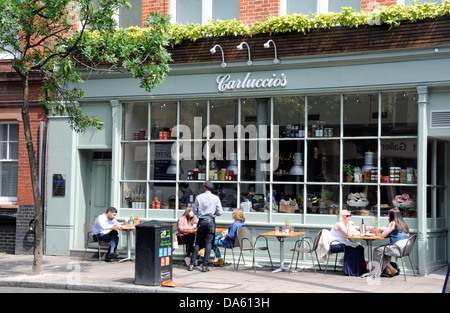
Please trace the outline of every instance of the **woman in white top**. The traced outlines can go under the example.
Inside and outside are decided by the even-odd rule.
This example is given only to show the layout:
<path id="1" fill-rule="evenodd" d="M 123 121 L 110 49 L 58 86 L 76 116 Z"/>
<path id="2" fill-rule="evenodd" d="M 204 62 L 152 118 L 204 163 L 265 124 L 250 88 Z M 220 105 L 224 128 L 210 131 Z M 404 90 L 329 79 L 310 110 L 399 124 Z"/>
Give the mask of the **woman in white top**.
<path id="1" fill-rule="evenodd" d="M 361 234 L 354 226 L 354 224 L 351 220 L 351 213 L 346 210 L 342 210 L 339 217 L 339 221 L 331 228 L 330 241 L 330 250 L 332 253 L 345 252 L 344 257 L 344 267 L 343 269 L 346 274 L 353 276 L 360 276 L 366 272 L 366 269 L 364 257 L 364 247 L 360 245 L 355 246 L 353 245 L 348 245 L 348 239 L 344 238 L 347 236 L 355 236 Z"/>

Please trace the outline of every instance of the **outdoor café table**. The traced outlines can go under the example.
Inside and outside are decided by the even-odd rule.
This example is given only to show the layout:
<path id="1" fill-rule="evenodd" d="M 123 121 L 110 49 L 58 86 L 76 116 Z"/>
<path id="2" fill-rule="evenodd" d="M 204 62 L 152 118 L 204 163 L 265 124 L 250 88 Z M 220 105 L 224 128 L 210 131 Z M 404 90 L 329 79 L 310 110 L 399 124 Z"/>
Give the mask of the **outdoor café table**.
<path id="1" fill-rule="evenodd" d="M 184 231 L 183 234 L 186 235 L 192 234 L 196 233 L 196 228 L 192 229 L 189 229 Z M 222 232 L 227 230 L 227 228 L 216 228 L 215 231 L 217 233 Z"/>
<path id="2" fill-rule="evenodd" d="M 126 231 L 127 239 L 127 257 L 124 259 L 119 260 L 118 262 L 131 261 L 134 259 L 131 256 L 131 238 L 130 234 L 132 230 L 135 230 L 135 225 L 133 224 L 125 224 L 125 225 L 109 228 L 112 230 L 121 230 Z"/>
<path id="3" fill-rule="evenodd" d="M 289 271 L 289 268 L 284 267 L 284 239 L 302 235 L 307 234 L 304 232 L 291 232 L 287 233 L 281 232 L 272 231 L 268 232 L 259 234 L 259 236 L 266 237 L 276 237 L 280 243 L 280 267 L 272 272 L 275 273 L 282 271 Z"/>
<path id="4" fill-rule="evenodd" d="M 384 237 L 372 235 L 365 235 L 363 236 L 359 235 L 357 236 L 347 236 L 344 238 L 353 239 L 358 239 L 365 240 L 367 244 L 368 250 L 368 254 L 369 270 L 370 268 L 369 273 L 367 273 L 361 276 L 361 277 L 365 277 L 371 275 L 373 269 L 372 266 L 373 260 L 372 245 L 372 241 L 375 240 L 380 240 L 384 239 Z"/>

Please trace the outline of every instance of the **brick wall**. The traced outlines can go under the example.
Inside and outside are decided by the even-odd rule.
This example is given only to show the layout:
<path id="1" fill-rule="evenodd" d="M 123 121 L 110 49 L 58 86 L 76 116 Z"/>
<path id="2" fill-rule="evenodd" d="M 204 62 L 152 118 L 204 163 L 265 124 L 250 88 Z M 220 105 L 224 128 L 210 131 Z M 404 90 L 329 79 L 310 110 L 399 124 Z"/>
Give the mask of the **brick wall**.
<path id="1" fill-rule="evenodd" d="M 163 15 L 169 15 L 170 13 L 170 0 L 143 0 L 142 3 L 142 24 L 144 24 L 149 13 L 153 12 L 154 13 L 159 13 Z"/>
<path id="2" fill-rule="evenodd" d="M 240 0 L 239 18 L 243 23 L 250 24 L 257 21 L 264 21 L 270 16 L 280 16 L 280 0 Z M 166 15 L 170 14 L 170 0 L 142 0 L 142 21 L 145 22 L 147 15 L 151 12 L 157 12 Z M 376 8 L 380 5 L 394 5 L 398 3 L 398 0 L 361 0 L 361 10 L 366 11 L 370 11 Z"/>
<path id="3" fill-rule="evenodd" d="M 15 253 L 15 247 L 16 225 L 16 220 L 14 215 L 7 212 L 0 212 L 0 253 L 7 253 L 11 254 Z"/>
<path id="4" fill-rule="evenodd" d="M 280 16 L 280 0 L 240 0 L 239 20 L 246 24 L 250 24 L 257 21 L 262 21 L 266 20 L 271 16 Z"/>
<path id="5" fill-rule="evenodd" d="M 381 5 L 389 6 L 390 5 L 396 5 L 398 2 L 398 0 L 362 0 L 361 3 L 361 10 L 364 11 L 371 11 L 375 9 Z"/>
<path id="6" fill-rule="evenodd" d="M 18 202 L 16 206 L 7 205 L 0 205 L 0 252 L 14 253 L 19 254 L 29 254 L 33 253 L 34 240 L 34 233 L 29 230 L 29 223 L 34 217 L 34 202 L 30 176 L 30 171 L 21 113 L 22 101 L 23 98 L 22 93 L 21 82 L 18 77 L 11 69 L 11 62 L 3 60 L 0 63 L 0 94 L 2 95 L 0 99 L 0 122 L 19 122 L 19 128 L 18 192 L 17 197 Z M 39 78 L 33 77 L 30 81 L 30 95 L 31 105 L 29 111 L 32 135 L 37 161 L 39 161 L 38 155 L 39 151 L 39 130 L 40 122 L 44 120 L 44 126 L 46 126 L 47 116 L 46 108 L 38 104 L 40 82 Z"/>

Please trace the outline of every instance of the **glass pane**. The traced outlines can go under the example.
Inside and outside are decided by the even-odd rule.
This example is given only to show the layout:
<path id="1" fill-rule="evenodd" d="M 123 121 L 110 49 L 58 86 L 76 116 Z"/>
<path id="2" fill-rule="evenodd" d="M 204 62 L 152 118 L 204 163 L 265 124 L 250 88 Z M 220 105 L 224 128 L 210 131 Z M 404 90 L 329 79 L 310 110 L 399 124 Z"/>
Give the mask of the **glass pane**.
<path id="1" fill-rule="evenodd" d="M 294 13 L 301 13 L 305 15 L 311 15 L 316 12 L 317 12 L 317 0 L 287 0 L 287 14 Z"/>
<path id="2" fill-rule="evenodd" d="M 130 9 L 122 8 L 119 9 L 119 27 L 122 28 L 126 28 L 134 26 L 138 27 L 142 27 L 142 1 L 140 0 L 127 0 L 131 5 L 132 6 Z"/>
<path id="3" fill-rule="evenodd" d="M 340 132 L 340 113 L 341 95 L 333 95 L 331 96 L 307 96 L 308 110 L 308 137 L 330 137 L 339 136 Z M 326 136 L 331 133 L 333 136 Z"/>
<path id="4" fill-rule="evenodd" d="M 314 140 L 308 141 L 307 158 L 307 180 L 311 182 L 338 182 L 340 173 L 340 149 L 339 140 Z"/>
<path id="5" fill-rule="evenodd" d="M 9 129 L 10 127 L 9 134 L 9 141 L 19 141 L 19 125 L 17 124 L 9 124 Z M 1 138 L 1 134 L 0 136 Z"/>
<path id="6" fill-rule="evenodd" d="M 203 193 L 203 182 L 191 182 L 187 183 L 179 183 L 178 186 L 179 208 L 179 209 L 184 211 L 187 207 L 191 198 L 191 194 L 192 195 L 192 199 L 195 200 L 196 196 L 202 193 Z"/>
<path id="7" fill-rule="evenodd" d="M 445 188 L 437 188 L 436 191 L 436 216 L 437 218 L 441 217 L 445 217 L 445 207 L 446 209 L 445 202 Z"/>
<path id="8" fill-rule="evenodd" d="M 11 142 L 9 145 L 9 159 L 12 160 L 18 160 L 19 156 L 19 143 L 17 142 Z"/>
<path id="9" fill-rule="evenodd" d="M 0 142 L 0 160 L 7 160 L 8 158 L 8 144 L 5 142 Z"/>
<path id="10" fill-rule="evenodd" d="M 177 102 L 172 101 L 164 101 L 160 102 L 151 102 L 151 115 L 152 135 L 152 139 L 162 140 L 166 140 L 171 138 L 172 128 L 177 125 Z"/>
<path id="11" fill-rule="evenodd" d="M 333 215 L 339 213 L 339 186 L 325 185 L 308 185 L 307 188 L 306 203 L 307 209 L 307 213 L 312 214 L 328 214 Z"/>
<path id="12" fill-rule="evenodd" d="M 329 4 L 328 11 L 331 12 L 338 12 L 342 11 L 342 7 L 350 7 L 356 10 L 357 11 L 361 11 L 361 0 L 329 0 Z"/>
<path id="13" fill-rule="evenodd" d="M 125 143 L 123 150 L 123 180 L 147 180 L 147 143 Z"/>
<path id="14" fill-rule="evenodd" d="M 377 216 L 377 187 L 372 185 L 368 186 L 363 184 L 355 184 L 353 185 L 347 185 L 343 186 L 343 207 L 348 210 L 354 215 L 369 216 Z"/>
<path id="15" fill-rule="evenodd" d="M 238 162 L 237 155 L 237 141 L 233 141 L 211 140 L 205 147 L 205 152 L 210 154 L 208 157 L 209 161 L 209 173 L 206 178 L 213 181 L 232 181 L 237 180 L 237 166 Z"/>
<path id="16" fill-rule="evenodd" d="M 447 160 L 445 158 L 445 153 L 447 144 L 445 142 L 437 141 L 437 150 L 436 157 L 437 155 L 436 166 L 436 181 L 437 185 L 445 185 L 446 183 L 446 174 L 444 170 L 445 169 L 445 165 Z"/>
<path id="17" fill-rule="evenodd" d="M 362 183 L 360 182 L 370 183 L 378 181 L 376 172 L 372 173 L 372 170 L 375 171 L 377 167 L 377 140 L 343 140 L 343 182 L 351 182 Z"/>
<path id="18" fill-rule="evenodd" d="M 274 184 L 273 189 L 275 198 L 275 202 L 276 206 L 274 208 L 276 211 L 284 213 L 303 213 L 303 196 L 304 184 Z"/>
<path id="19" fill-rule="evenodd" d="M 0 192 L 0 197 L 17 197 L 18 173 L 18 162 L 0 162 L 0 172 L 2 173 L 1 177 Z"/>
<path id="20" fill-rule="evenodd" d="M 432 181 L 432 177 L 434 177 L 432 170 L 432 166 L 433 162 L 432 163 L 433 157 L 433 148 L 434 140 L 428 140 L 427 145 L 427 161 L 428 159 L 427 166 L 427 184 L 430 185 L 435 183 L 433 182 Z"/>
<path id="21" fill-rule="evenodd" d="M 231 211 L 236 208 L 237 208 L 238 203 L 237 202 L 237 184 L 235 183 L 214 183 L 214 188 L 215 188 L 212 192 L 212 193 L 217 195 L 221 201 L 223 211 Z"/>
<path id="22" fill-rule="evenodd" d="M 288 181 L 303 182 L 305 169 L 304 168 L 304 140 L 274 140 L 273 144 L 275 148 L 278 144 L 278 151 L 280 152 L 275 151 L 272 157 L 275 158 L 273 169 L 274 169 L 273 176 L 273 181 Z"/>
<path id="23" fill-rule="evenodd" d="M 301 138 L 305 137 L 304 128 L 305 130 L 305 99 L 304 95 L 299 97 L 280 97 L 274 98 L 274 125 L 279 125 L 279 133 L 281 138 Z"/>
<path id="24" fill-rule="evenodd" d="M 8 141 L 8 126 L 10 125 L 6 124 L 0 124 L 0 141 Z"/>
<path id="25" fill-rule="evenodd" d="M 256 181 L 261 182 L 269 180 L 270 162 L 270 140 L 245 140 L 240 143 L 244 145 L 241 151 L 241 175 L 240 179 L 247 181 Z M 233 162 L 233 156 L 230 159 L 230 166 Z"/>
<path id="26" fill-rule="evenodd" d="M 270 98 L 261 98 L 253 99 L 243 99 L 241 107 L 241 124 L 248 132 L 241 134 L 241 138 L 248 138 L 255 139 L 255 134 L 254 130 L 256 130 L 256 138 L 268 138 L 270 135 L 270 123 L 271 119 L 270 112 Z"/>
<path id="27" fill-rule="evenodd" d="M 363 136 L 377 136 L 378 132 L 378 93 L 373 94 L 352 94 L 344 95 L 344 136 L 348 137 Z"/>
<path id="28" fill-rule="evenodd" d="M 176 160 L 172 158 L 172 147 L 176 144 L 172 142 L 159 142 L 151 143 L 150 147 L 151 151 L 151 159 L 152 165 L 150 169 L 150 179 L 155 180 L 160 180 L 164 181 L 169 180 L 175 180 L 176 178 L 177 164 Z M 180 169 L 180 173 L 184 173 L 181 167 Z"/>
<path id="29" fill-rule="evenodd" d="M 202 0 L 177 0 L 176 5 L 176 9 L 177 23 L 185 24 L 188 23 L 202 23 Z"/>
<path id="30" fill-rule="evenodd" d="M 387 216 L 388 211 L 390 208 L 397 207 L 402 213 L 404 217 L 417 217 L 417 209 L 416 204 L 417 192 L 417 188 L 414 186 L 397 186 L 385 185 L 380 187 L 381 195 L 381 206 L 380 216 Z"/>
<path id="31" fill-rule="evenodd" d="M 219 19 L 224 20 L 230 20 L 234 19 L 239 20 L 239 0 L 213 0 L 213 7 L 212 18 L 215 20 Z"/>
<path id="32" fill-rule="evenodd" d="M 145 209 L 147 206 L 147 196 L 146 183 L 139 183 L 124 182 L 122 185 L 122 207 L 127 208 Z"/>
<path id="33" fill-rule="evenodd" d="M 262 212 L 268 210 L 268 203 L 270 199 L 267 198 L 269 190 L 269 186 L 265 184 L 240 184 L 240 192 L 241 196 L 240 208 L 244 210 L 245 213 L 249 211 L 254 212 Z"/>
<path id="34" fill-rule="evenodd" d="M 417 139 L 386 139 L 381 141 L 381 164 L 382 182 L 397 183 L 403 184 L 408 183 L 412 184 L 416 182 L 416 176 L 415 171 L 417 167 Z"/>
<path id="35" fill-rule="evenodd" d="M 145 140 L 146 133 L 148 135 L 147 129 L 148 125 L 148 103 L 142 102 L 135 103 L 125 103 L 123 107 L 123 112 L 124 119 L 123 128 L 124 126 L 123 135 L 123 140 Z"/>
<path id="36" fill-rule="evenodd" d="M 148 205 L 150 209 L 161 209 L 165 210 L 167 209 L 174 210 L 176 206 L 176 196 L 175 196 L 177 192 L 175 183 L 166 183 L 156 182 L 150 184 L 149 196 Z"/>
<path id="37" fill-rule="evenodd" d="M 221 99 L 211 101 L 210 106 L 210 125 L 216 125 L 222 129 L 223 138 L 232 139 L 237 138 L 238 129 L 235 127 L 239 125 L 238 116 L 238 100 L 227 100 Z"/>
<path id="38" fill-rule="evenodd" d="M 410 135 L 417 136 L 418 113 L 417 96 L 416 92 L 403 92 L 382 93 L 382 95 L 381 130 L 381 136 L 403 136 Z"/>
<path id="39" fill-rule="evenodd" d="M 207 101 L 180 101 L 180 124 L 189 128 L 190 132 L 190 137 L 188 136 L 189 134 L 183 134 L 183 138 L 182 136 L 181 139 L 203 139 L 203 132 L 206 127 L 207 123 Z M 200 138 L 196 138 L 197 134 Z"/>
<path id="40" fill-rule="evenodd" d="M 178 159 L 180 159 L 180 173 L 179 180 L 198 180 L 203 181 L 207 180 L 207 175 L 206 160 L 203 154 L 203 150 L 206 149 L 206 141 L 183 141 L 179 143 L 179 155 Z"/>

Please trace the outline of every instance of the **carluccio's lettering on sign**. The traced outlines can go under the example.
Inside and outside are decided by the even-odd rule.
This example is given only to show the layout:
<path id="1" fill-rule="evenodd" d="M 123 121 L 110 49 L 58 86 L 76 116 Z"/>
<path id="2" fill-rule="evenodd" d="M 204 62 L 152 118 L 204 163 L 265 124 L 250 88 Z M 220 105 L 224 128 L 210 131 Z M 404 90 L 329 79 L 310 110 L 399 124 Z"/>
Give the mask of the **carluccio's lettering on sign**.
<path id="1" fill-rule="evenodd" d="M 288 85 L 287 77 L 283 72 L 279 75 L 274 73 L 271 78 L 253 78 L 251 73 L 247 73 L 243 80 L 233 77 L 229 74 L 218 75 L 216 81 L 218 85 L 218 90 L 221 92 L 236 90 L 253 89 L 275 88 L 284 87 Z"/>

